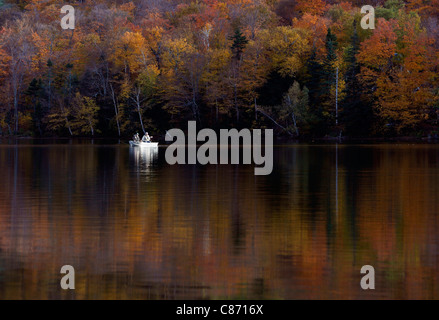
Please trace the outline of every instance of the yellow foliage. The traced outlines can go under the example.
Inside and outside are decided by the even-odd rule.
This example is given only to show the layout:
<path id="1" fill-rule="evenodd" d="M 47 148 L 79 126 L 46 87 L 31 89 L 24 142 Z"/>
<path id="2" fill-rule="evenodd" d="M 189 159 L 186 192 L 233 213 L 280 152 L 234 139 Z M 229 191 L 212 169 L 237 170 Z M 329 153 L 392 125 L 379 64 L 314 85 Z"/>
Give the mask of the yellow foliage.
<path id="1" fill-rule="evenodd" d="M 9 131 L 8 124 L 6 120 L 7 111 L 3 109 L 0 109 L 0 134 L 5 134 L 5 132 Z"/>
<path id="2" fill-rule="evenodd" d="M 116 41 L 114 51 L 111 57 L 112 61 L 115 63 L 116 67 L 124 69 L 125 73 L 137 73 L 141 67 L 145 67 L 147 65 L 150 58 L 148 49 L 146 46 L 146 42 L 144 38 L 141 33 L 137 32 L 126 32 Z"/>
<path id="3" fill-rule="evenodd" d="M 163 55 L 163 64 L 165 68 L 175 68 L 184 63 L 184 58 L 188 55 L 197 51 L 195 49 L 190 43 L 189 44 L 186 38 L 179 38 L 175 39 L 171 39 L 165 43 L 165 51 Z"/>
<path id="4" fill-rule="evenodd" d="M 95 131 L 95 127 L 98 121 L 97 118 L 97 114 L 100 109 L 97 105 L 95 100 L 91 97 L 83 96 L 82 97 L 80 93 L 76 93 L 74 101 L 74 107 L 73 119 L 71 123 L 72 128 L 75 132 L 84 134 L 89 133 L 94 136 Z"/>
<path id="5" fill-rule="evenodd" d="M 9 74 L 9 64 L 11 60 L 12 59 L 10 55 L 7 54 L 4 50 L 0 48 L 0 80 Z"/>
<path id="6" fill-rule="evenodd" d="M 25 113 L 19 112 L 18 118 L 19 120 L 19 128 L 24 132 L 30 132 L 32 129 L 32 123 L 33 125 L 32 117 L 30 113 Z"/>
<path id="7" fill-rule="evenodd" d="M 292 76 L 302 67 L 305 60 L 304 58 L 311 49 L 309 42 L 307 38 L 307 34 L 304 30 L 292 28 L 288 26 L 281 26 L 276 28 L 273 30 L 264 30 L 261 35 L 264 40 L 266 49 L 268 50 L 270 59 L 274 68 L 283 76 Z"/>

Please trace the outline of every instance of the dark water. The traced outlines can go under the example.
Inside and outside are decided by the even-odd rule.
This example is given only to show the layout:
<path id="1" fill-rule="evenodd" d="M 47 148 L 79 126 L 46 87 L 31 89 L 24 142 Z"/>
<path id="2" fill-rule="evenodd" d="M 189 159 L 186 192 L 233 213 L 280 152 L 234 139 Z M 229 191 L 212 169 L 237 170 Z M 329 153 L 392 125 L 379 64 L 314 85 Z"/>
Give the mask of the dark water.
<path id="1" fill-rule="evenodd" d="M 156 153 L 141 153 L 123 145 L 21 145 L 0 145 L 0 299 L 285 299 L 308 298 L 439 299 L 439 145 L 388 144 L 355 146 L 339 145 L 298 145 L 275 148 L 274 171 L 271 176 L 254 176 L 253 166 L 234 165 L 206 166 L 189 165 L 169 166 L 164 160 L 165 148 Z M 76 273 L 76 289 L 68 291 L 60 289 L 61 267 L 68 264 L 74 266 Z M 360 286 L 362 265 L 373 265 L 376 272 L 376 290 L 363 291 Z"/>

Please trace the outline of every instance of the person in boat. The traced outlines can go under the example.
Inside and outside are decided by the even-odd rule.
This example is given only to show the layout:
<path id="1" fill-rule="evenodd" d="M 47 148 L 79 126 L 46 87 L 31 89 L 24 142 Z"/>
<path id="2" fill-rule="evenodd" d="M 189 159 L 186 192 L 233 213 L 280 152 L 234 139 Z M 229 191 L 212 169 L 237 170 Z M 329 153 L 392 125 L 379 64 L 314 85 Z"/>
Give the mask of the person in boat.
<path id="1" fill-rule="evenodd" d="M 151 142 L 151 138 L 148 133 L 149 132 L 146 132 L 142 139 L 142 142 L 147 142 L 147 143 Z"/>
<path id="2" fill-rule="evenodd" d="M 135 142 L 139 142 L 140 140 L 140 138 L 138 132 L 134 135 L 133 139 L 134 141 Z"/>

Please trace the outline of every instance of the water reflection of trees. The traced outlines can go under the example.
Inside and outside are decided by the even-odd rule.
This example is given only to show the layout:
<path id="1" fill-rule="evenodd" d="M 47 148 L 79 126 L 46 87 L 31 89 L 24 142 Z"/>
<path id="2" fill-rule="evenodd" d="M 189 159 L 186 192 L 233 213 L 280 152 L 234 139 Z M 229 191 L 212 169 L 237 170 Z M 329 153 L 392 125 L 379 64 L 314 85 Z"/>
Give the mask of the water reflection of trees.
<path id="1" fill-rule="evenodd" d="M 0 148 L 0 168 L 4 180 L 0 187 L 0 298 L 38 298 L 63 297 L 58 289 L 60 265 L 74 264 L 79 275 L 75 298 L 271 298 L 390 297 L 411 298 L 438 297 L 439 243 L 437 210 L 439 185 L 438 150 L 428 146 L 339 146 L 337 158 L 334 146 L 300 146 L 276 150 L 274 176 L 254 177 L 252 166 L 168 166 L 154 155 L 145 156 L 125 147 L 74 146 L 66 147 Z M 373 294 L 359 290 L 360 269 L 363 264 L 373 264 L 377 271 L 377 291 Z"/>

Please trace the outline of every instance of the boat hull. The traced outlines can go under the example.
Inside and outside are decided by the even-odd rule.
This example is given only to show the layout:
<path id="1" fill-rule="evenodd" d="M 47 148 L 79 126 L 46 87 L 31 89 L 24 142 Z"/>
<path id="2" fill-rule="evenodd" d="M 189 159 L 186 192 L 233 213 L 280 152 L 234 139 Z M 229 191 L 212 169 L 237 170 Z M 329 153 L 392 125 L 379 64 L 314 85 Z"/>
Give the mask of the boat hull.
<path id="1" fill-rule="evenodd" d="M 130 146 L 132 147 L 147 148 L 151 148 L 158 147 L 158 142 L 139 142 L 129 141 Z"/>

